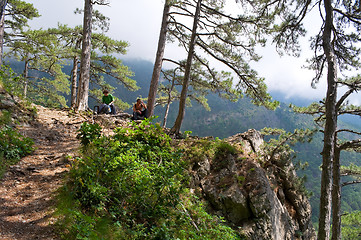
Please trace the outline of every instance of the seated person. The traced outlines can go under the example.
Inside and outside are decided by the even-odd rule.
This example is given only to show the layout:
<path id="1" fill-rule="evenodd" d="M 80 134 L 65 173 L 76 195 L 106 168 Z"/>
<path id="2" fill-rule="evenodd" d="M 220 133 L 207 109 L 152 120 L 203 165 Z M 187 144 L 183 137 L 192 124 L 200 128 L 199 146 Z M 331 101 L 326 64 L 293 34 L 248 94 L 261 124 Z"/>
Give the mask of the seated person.
<path id="1" fill-rule="evenodd" d="M 114 103 L 113 105 L 114 100 L 113 96 L 110 94 L 108 90 L 104 90 L 103 92 L 104 96 L 102 98 L 102 104 L 101 104 L 99 109 L 99 113 L 109 113 L 108 111 L 110 107 L 110 112 L 111 114 L 115 114 L 115 108 Z"/>
<path id="2" fill-rule="evenodd" d="M 134 104 L 133 109 L 133 120 L 143 120 L 148 117 L 148 111 L 146 106 L 141 99 L 137 99 L 137 102 Z"/>

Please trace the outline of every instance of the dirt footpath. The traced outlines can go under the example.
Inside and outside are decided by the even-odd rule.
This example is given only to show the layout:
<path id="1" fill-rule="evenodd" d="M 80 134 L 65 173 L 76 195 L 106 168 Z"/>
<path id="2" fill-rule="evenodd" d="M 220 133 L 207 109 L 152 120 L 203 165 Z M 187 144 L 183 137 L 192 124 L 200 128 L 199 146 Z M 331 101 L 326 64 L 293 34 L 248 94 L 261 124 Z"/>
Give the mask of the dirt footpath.
<path id="1" fill-rule="evenodd" d="M 62 184 L 63 175 L 69 170 L 69 163 L 66 156 L 70 155 L 74 156 L 79 146 L 76 136 L 76 132 L 84 118 L 76 116 L 70 116 L 66 111 L 54 110 L 38 107 L 38 120 L 29 126 L 20 127 L 20 132 L 26 136 L 34 139 L 36 149 L 33 154 L 24 158 L 16 165 L 11 167 L 0 182 L 0 239 L 19 240 L 46 239 L 46 240 L 57 239 L 52 223 L 55 222 L 51 215 L 53 211 L 54 195 L 56 191 Z"/>

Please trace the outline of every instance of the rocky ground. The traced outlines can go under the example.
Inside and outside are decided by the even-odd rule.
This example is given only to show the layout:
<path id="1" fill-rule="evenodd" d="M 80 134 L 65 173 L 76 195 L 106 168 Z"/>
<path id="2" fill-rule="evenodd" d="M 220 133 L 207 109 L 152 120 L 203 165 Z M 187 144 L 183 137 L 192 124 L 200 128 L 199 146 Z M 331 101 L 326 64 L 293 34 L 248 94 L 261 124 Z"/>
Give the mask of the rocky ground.
<path id="1" fill-rule="evenodd" d="M 63 174 L 68 171 L 69 165 L 67 158 L 68 155 L 74 155 L 79 145 L 76 136 L 76 131 L 84 119 L 83 117 L 69 115 L 67 111 L 51 110 L 37 106 L 38 110 L 38 116 L 36 121 L 21 127 L 20 132 L 26 136 L 34 139 L 36 150 L 30 155 L 22 159 L 18 164 L 11 167 L 0 182 L 0 239 L 22 240 L 39 239 L 57 239 L 54 229 L 52 216 L 55 191 L 62 185 Z"/>

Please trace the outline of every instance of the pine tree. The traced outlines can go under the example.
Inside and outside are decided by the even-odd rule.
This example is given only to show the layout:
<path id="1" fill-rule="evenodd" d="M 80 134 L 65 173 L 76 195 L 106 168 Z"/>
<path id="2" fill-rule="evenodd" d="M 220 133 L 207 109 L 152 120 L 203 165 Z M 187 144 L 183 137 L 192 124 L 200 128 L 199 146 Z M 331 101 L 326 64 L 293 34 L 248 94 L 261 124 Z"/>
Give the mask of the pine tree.
<path id="1" fill-rule="evenodd" d="M 5 12 L 5 8 L 7 4 L 7 0 L 1 0 L 0 3 L 0 67 L 2 64 L 3 46 L 4 32 L 4 28 Z"/>
<path id="2" fill-rule="evenodd" d="M 163 59 L 166 43 L 166 39 L 168 28 L 168 22 L 170 9 L 172 0 L 165 0 L 164 8 L 163 13 L 161 28 L 159 36 L 157 51 L 153 71 L 151 82 L 150 84 L 148 97 L 147 108 L 149 112 L 149 116 L 152 116 L 154 111 L 155 104 L 158 87 L 159 80 L 161 72 Z"/>
<path id="3" fill-rule="evenodd" d="M 2 65 L 3 49 L 5 43 L 5 45 L 11 41 L 22 31 L 27 27 L 28 27 L 27 22 L 32 19 L 40 16 L 37 9 L 31 4 L 24 1 L 18 0 L 2 0 L 0 3 L 1 16 L 0 21 L 0 65 Z"/>
<path id="4" fill-rule="evenodd" d="M 186 18 L 194 20 L 198 1 L 186 0 L 183 1 L 171 1 L 168 3 L 171 8 L 168 15 L 169 19 L 167 35 L 171 41 L 177 41 L 187 52 L 190 55 L 194 54 L 191 59 L 197 59 L 202 63 L 203 67 L 209 71 L 213 79 L 212 69 L 210 61 L 203 61 L 201 56 L 207 55 L 206 59 L 213 59 L 223 64 L 233 72 L 240 81 L 232 83 L 240 94 L 249 96 L 257 105 L 264 105 L 270 108 L 274 108 L 277 104 L 276 102 L 270 102 L 271 98 L 266 92 L 266 86 L 263 82 L 262 78 L 257 77 L 257 73 L 251 69 L 248 63 L 251 61 L 257 61 L 260 57 L 253 51 L 257 43 L 263 43 L 264 41 L 261 37 L 262 30 L 259 27 L 268 25 L 268 19 L 263 19 L 247 18 L 243 16 L 234 17 L 224 12 L 225 1 L 202 1 L 200 8 L 200 17 L 196 24 L 196 31 L 194 35 L 195 43 L 195 50 L 193 54 L 191 48 L 192 29 L 185 24 Z M 184 116 L 184 105 L 185 101 L 181 100 L 179 113 L 175 124 L 173 128 L 173 132 L 178 133 Z M 186 96 L 186 89 L 184 89 L 183 98 Z M 188 84 L 185 81 L 184 86 Z"/>
<path id="5" fill-rule="evenodd" d="M 84 11 L 83 27 L 82 40 L 82 50 L 80 66 L 80 70 L 79 85 L 77 97 L 76 108 L 77 111 L 84 111 L 88 109 L 88 97 L 90 77 L 90 68 L 91 48 L 92 20 L 93 4 L 91 0 L 85 0 Z"/>
<path id="6" fill-rule="evenodd" d="M 203 106 L 207 111 L 211 110 L 208 104 L 207 96 L 212 93 L 216 93 L 221 97 L 233 101 L 237 101 L 239 97 L 238 92 L 232 88 L 233 78 L 229 72 L 223 72 L 225 71 L 218 72 L 213 69 L 212 73 L 216 76 L 218 81 L 209 81 L 213 78 L 208 71 L 204 69 L 202 64 L 199 60 L 195 59 L 192 65 L 188 91 L 187 90 L 186 106 L 191 107 L 192 106 L 191 102 L 195 102 Z M 170 69 L 162 71 L 163 81 L 161 81 L 158 91 L 159 96 L 156 101 L 156 105 L 166 105 L 165 114 L 163 124 L 165 127 L 170 103 L 181 98 L 180 94 L 177 89 L 183 85 L 184 74 L 185 72 L 186 60 L 178 62 L 172 62 L 178 66 L 174 69 Z M 202 61 L 206 61 L 204 58 Z"/>
<path id="7" fill-rule="evenodd" d="M 103 80 L 105 76 L 115 79 L 121 84 L 131 91 L 138 89 L 135 80 L 128 78 L 134 75 L 133 74 L 126 65 L 125 67 L 119 58 L 112 56 L 115 54 L 125 54 L 129 43 L 119 40 L 115 40 L 109 37 L 104 33 L 92 33 L 91 41 L 92 45 L 90 69 L 90 83 L 94 84 L 101 89 L 89 90 L 89 95 L 97 99 L 101 99 L 102 93 L 102 89 L 106 89 L 110 90 L 115 89 Z M 64 49 L 63 58 L 65 59 L 72 60 L 72 69 L 70 74 L 71 84 L 71 105 L 73 108 L 76 101 L 78 71 L 78 67 L 80 56 L 80 45 L 82 38 L 82 27 L 78 26 L 71 28 L 65 25 L 59 25 L 58 28 L 49 30 L 52 34 L 56 34 Z M 123 110 L 130 106 L 119 99 L 116 99 L 116 105 Z M 97 23 L 98 19 L 93 19 L 93 24 Z M 100 13 L 96 15 L 99 17 Z"/>
<path id="8" fill-rule="evenodd" d="M 189 83 L 190 79 L 192 63 L 195 49 L 197 32 L 197 27 L 198 27 L 201 9 L 202 0 L 198 0 L 196 4 L 196 7 L 194 15 L 193 24 L 190 41 L 189 43 L 188 50 L 188 55 L 186 64 L 185 69 L 184 77 L 182 85 L 182 89 L 180 97 L 179 106 L 179 110 L 178 115 L 173 127 L 172 126 L 171 132 L 177 134 L 180 132 L 181 125 L 184 118 L 185 113 L 185 109 L 186 99 Z"/>
<path id="9" fill-rule="evenodd" d="M 56 36 L 51 34 L 46 30 L 29 30 L 27 31 L 23 31 L 16 41 L 12 41 L 7 45 L 9 49 L 6 55 L 24 63 L 24 69 L 22 77 L 18 79 L 21 81 L 15 84 L 23 85 L 23 96 L 35 102 L 48 106 L 53 106 L 62 107 L 66 106 L 66 102 L 64 96 L 61 95 L 69 92 L 69 88 L 67 76 L 62 70 L 62 68 L 65 62 L 61 57 L 63 50 L 60 45 Z"/>
<path id="10" fill-rule="evenodd" d="M 332 162 L 329 167 L 333 170 L 328 170 L 332 176 L 328 176 L 332 179 L 332 186 L 328 198 L 331 198 L 329 204 L 332 204 L 332 239 L 341 239 L 341 187 L 351 184 L 349 183 L 342 183 L 341 178 L 342 174 L 341 169 L 341 151 L 359 151 L 361 144 L 361 133 L 354 131 L 351 129 L 335 129 L 334 138 L 332 141 L 332 156 Z M 336 102 L 334 106 L 335 110 L 335 114 L 336 121 L 339 116 L 346 114 L 349 115 L 361 116 L 361 106 L 357 106 L 350 104 L 347 100 L 351 95 L 357 93 L 361 88 L 361 80 L 359 76 L 355 77 L 349 78 L 342 80 L 338 78 L 336 90 L 342 87 L 347 87 L 348 89 Z M 326 125 L 328 116 L 326 115 L 327 109 L 325 104 L 328 100 L 314 103 L 306 108 L 294 108 L 298 112 L 316 115 L 315 122 L 321 127 L 325 133 L 326 129 Z M 348 140 L 344 140 L 344 133 L 354 136 Z"/>
<path id="11" fill-rule="evenodd" d="M 312 80 L 314 86 L 325 73 L 327 76 L 327 93 L 323 105 L 322 119 L 324 124 L 323 126 L 324 144 L 322 152 L 323 163 L 322 166 L 321 187 L 320 210 L 318 240 L 330 239 L 331 199 L 331 187 L 333 179 L 332 167 L 336 151 L 335 147 L 337 139 L 337 118 L 339 110 L 337 105 L 338 101 L 337 97 L 338 71 L 342 71 L 356 69 L 360 66 L 359 57 L 360 48 L 356 45 L 361 40 L 358 33 L 361 27 L 359 5 L 358 1 L 341 1 L 323 0 L 299 2 L 291 1 L 266 1 L 264 4 L 259 2 L 261 10 L 264 5 L 263 12 L 268 14 L 281 23 L 274 26 L 274 41 L 279 51 L 285 50 L 292 53 L 297 56 L 300 50 L 300 46 L 298 41 L 299 37 L 304 36 L 306 31 L 302 24 L 305 18 L 314 6 L 320 6 L 320 12 L 322 24 L 322 28 L 318 34 L 312 38 L 311 46 L 314 51 L 314 57 L 309 61 L 311 69 L 315 69 L 316 77 Z M 334 232 L 333 239 L 339 239 L 340 235 Z M 335 171 L 338 167 L 334 165 Z"/>

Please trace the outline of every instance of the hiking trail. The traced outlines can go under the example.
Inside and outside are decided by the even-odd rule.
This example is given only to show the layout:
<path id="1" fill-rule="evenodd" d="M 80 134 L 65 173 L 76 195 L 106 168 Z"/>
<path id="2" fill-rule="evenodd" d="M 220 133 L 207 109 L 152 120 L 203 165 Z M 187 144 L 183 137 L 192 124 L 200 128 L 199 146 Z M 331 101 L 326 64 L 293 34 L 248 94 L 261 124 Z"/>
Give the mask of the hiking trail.
<path id="1" fill-rule="evenodd" d="M 74 156 L 77 152 L 79 145 L 76 135 L 76 130 L 79 129 L 81 123 L 86 119 L 78 115 L 73 115 L 66 111 L 45 108 L 37 105 L 37 118 L 32 124 L 19 127 L 19 131 L 25 136 L 32 138 L 34 142 L 35 151 L 30 155 L 21 159 L 17 164 L 10 167 L 0 182 L 0 240 L 6 240 L 55 239 L 59 239 L 54 230 L 53 224 L 55 220 L 52 216 L 56 190 L 62 185 L 64 175 L 69 169 L 69 163 L 66 156 L 70 155 Z"/>

